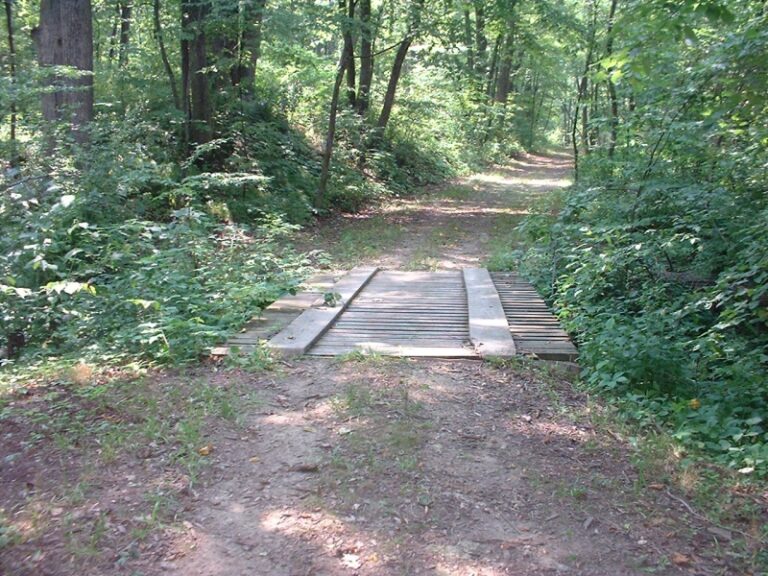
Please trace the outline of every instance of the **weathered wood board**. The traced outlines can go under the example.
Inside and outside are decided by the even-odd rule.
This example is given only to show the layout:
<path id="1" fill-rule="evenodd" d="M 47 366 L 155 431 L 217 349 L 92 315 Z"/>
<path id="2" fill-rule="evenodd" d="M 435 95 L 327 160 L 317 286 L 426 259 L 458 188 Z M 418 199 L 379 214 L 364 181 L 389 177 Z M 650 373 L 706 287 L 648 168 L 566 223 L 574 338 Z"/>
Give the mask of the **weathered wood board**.
<path id="1" fill-rule="evenodd" d="M 225 345 L 211 349 L 211 354 L 215 356 L 221 356 L 229 354 L 232 348 L 236 348 L 243 352 L 250 352 L 262 342 L 278 333 L 332 288 L 340 276 L 328 273 L 313 275 L 301 285 L 302 290 L 295 294 L 286 294 L 271 304 L 245 325 L 241 332 L 231 337 Z"/>
<path id="2" fill-rule="evenodd" d="M 479 268 L 468 268 L 463 270 L 463 274 L 468 302 L 468 316 L 470 339 L 476 350 L 483 357 L 492 357 L 509 358 L 516 354 L 515 346 L 498 293 L 487 270 Z"/>
<path id="3" fill-rule="evenodd" d="M 337 319 L 374 275 L 377 269 L 373 267 L 358 267 L 351 271 L 334 285 L 331 291 L 339 300 L 334 306 L 327 305 L 322 297 L 318 298 L 313 304 L 268 342 L 268 347 L 278 353 L 288 356 L 304 354 L 328 329 L 333 321 Z"/>
<path id="4" fill-rule="evenodd" d="M 491 274 L 505 313 L 511 334 L 515 342 L 519 354 L 534 356 L 543 360 L 550 360 L 571 362 L 577 359 L 578 351 L 553 314 L 531 284 L 512 273 L 500 273 L 496 272 Z"/>
<path id="5" fill-rule="evenodd" d="M 333 356 L 355 351 L 397 356 L 424 357 L 478 357 L 470 342 L 467 301 L 462 274 L 456 271 L 428 272 L 410 272 L 380 271 L 327 332 L 309 351 L 310 355 Z"/>
<path id="6" fill-rule="evenodd" d="M 357 351 L 397 356 L 458 358 L 505 357 L 521 354 L 547 360 L 572 361 L 577 357 L 577 351 L 555 317 L 531 285 L 512 273 L 490 273 L 484 269 L 474 268 L 458 271 L 420 272 L 379 271 L 373 268 L 357 268 L 333 284 L 327 279 L 321 290 L 312 290 L 282 298 L 263 313 L 272 315 L 268 323 L 273 330 L 280 320 L 283 328 L 268 342 L 271 349 L 286 355 L 307 354 L 319 356 L 335 356 Z M 255 332 L 263 339 L 264 328 L 256 327 L 231 339 L 229 345 L 246 347 L 256 345 Z M 341 306 L 326 306 L 322 296 L 329 292 L 341 294 Z"/>

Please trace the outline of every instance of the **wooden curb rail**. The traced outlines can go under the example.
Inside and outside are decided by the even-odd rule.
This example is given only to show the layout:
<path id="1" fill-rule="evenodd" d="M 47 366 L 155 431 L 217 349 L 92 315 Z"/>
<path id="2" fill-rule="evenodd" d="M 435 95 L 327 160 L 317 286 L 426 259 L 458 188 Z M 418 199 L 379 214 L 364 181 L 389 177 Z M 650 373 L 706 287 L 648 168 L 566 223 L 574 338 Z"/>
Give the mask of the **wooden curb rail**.
<path id="1" fill-rule="evenodd" d="M 333 290 L 340 303 L 336 306 L 327 306 L 324 297 L 318 298 L 312 306 L 305 311 L 278 334 L 268 342 L 268 347 L 276 352 L 285 356 L 293 356 L 305 354 L 312 345 L 317 341 L 348 306 L 351 301 L 364 287 L 379 269 L 375 267 L 356 267 L 334 285 Z"/>
<path id="2" fill-rule="evenodd" d="M 485 269 L 479 268 L 466 268 L 463 273 L 467 296 L 470 340 L 478 354 L 482 357 L 490 357 L 509 358 L 515 356 L 516 349 L 499 296 L 489 272 Z"/>

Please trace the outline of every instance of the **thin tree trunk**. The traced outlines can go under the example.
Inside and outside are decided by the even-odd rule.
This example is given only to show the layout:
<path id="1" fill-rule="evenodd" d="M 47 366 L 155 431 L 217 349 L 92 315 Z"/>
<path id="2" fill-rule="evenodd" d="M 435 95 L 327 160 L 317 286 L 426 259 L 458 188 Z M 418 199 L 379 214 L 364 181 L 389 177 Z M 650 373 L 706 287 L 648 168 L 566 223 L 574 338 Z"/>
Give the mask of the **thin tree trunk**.
<path id="1" fill-rule="evenodd" d="M 40 25 L 34 35 L 38 48 L 39 65 L 44 69 L 56 66 L 66 66 L 76 69 L 80 74 L 75 79 L 65 78 L 51 74 L 48 78 L 48 84 L 57 88 L 42 95 L 42 110 L 45 119 L 52 123 L 62 120 L 69 123 L 73 134 L 78 142 L 83 143 L 87 141 L 87 134 L 83 128 L 93 119 L 94 96 L 93 91 L 93 39 L 92 10 L 90 0 L 40 0 Z"/>
<path id="2" fill-rule="evenodd" d="M 488 42 L 485 31 L 485 18 L 483 0 L 474 0 L 475 18 L 475 36 L 477 71 L 480 75 L 485 71 Z"/>
<path id="3" fill-rule="evenodd" d="M 153 0 L 154 35 L 156 39 L 165 71 L 168 79 L 172 94 L 174 105 L 177 109 L 181 109 L 182 104 L 179 100 L 179 96 L 174 73 L 169 60 L 163 38 L 160 14 L 161 13 L 160 0 Z"/>
<path id="4" fill-rule="evenodd" d="M 495 96 L 496 77 L 498 62 L 498 56 L 502 40 L 504 36 L 500 33 L 495 42 L 493 47 L 490 67 L 488 72 L 486 93 L 489 99 L 494 100 Z"/>
<path id="5" fill-rule="evenodd" d="M 408 35 L 401 43 L 397 51 L 390 76 L 388 85 L 381 111 L 378 119 L 377 126 L 382 133 L 386 129 L 394 105 L 397 86 L 401 75 L 403 64 L 410 46 L 413 40 L 413 36 Z"/>
<path id="6" fill-rule="evenodd" d="M 10 104 L 10 138 L 12 149 L 11 156 L 11 165 L 15 164 L 17 160 L 16 147 L 17 113 L 15 86 L 16 88 L 16 55 L 14 39 L 13 17 L 12 10 L 12 0 L 4 0 L 7 31 L 7 39 L 9 51 L 9 73 L 12 93 Z"/>
<path id="7" fill-rule="evenodd" d="M 463 10 L 464 28 L 464 40 L 467 51 L 467 69 L 472 75 L 476 70 L 476 65 L 474 53 L 474 42 L 472 32 L 471 18 L 469 8 L 465 7 Z"/>
<path id="8" fill-rule="evenodd" d="M 613 67 L 608 68 L 608 89 L 611 113 L 610 120 L 609 158 L 613 158 L 617 143 L 618 121 L 618 102 L 615 84 L 612 77 Z M 606 47 L 606 55 L 609 59 L 613 52 L 613 47 L 614 35 L 613 30 L 618 0 L 612 0 L 609 13 L 607 34 Z"/>
<path id="9" fill-rule="evenodd" d="M 536 72 L 532 84 L 532 99 L 531 120 L 529 129 L 528 146 L 527 146 L 529 150 L 533 148 L 535 127 L 537 122 L 537 102 L 539 90 L 539 80 L 538 75 Z M 542 104 L 543 106 L 543 99 Z"/>
<path id="10" fill-rule="evenodd" d="M 387 89 L 379 118 L 377 124 L 380 133 L 384 132 L 388 124 L 394 104 L 396 91 L 402 71 L 402 67 L 408 51 L 418 32 L 424 0 L 415 0 L 411 7 L 412 11 L 411 18 L 406 35 L 398 48 L 390 75 Z"/>
<path id="11" fill-rule="evenodd" d="M 578 182 L 579 172 L 579 155 L 578 142 L 576 138 L 579 116 L 581 113 L 583 123 L 581 138 L 583 143 L 587 140 L 587 108 L 583 101 L 587 95 L 588 85 L 588 75 L 591 64 L 595 41 L 597 12 L 596 4 L 596 0 L 591 0 L 590 5 L 592 12 L 592 20 L 590 34 L 584 68 L 581 78 L 577 83 L 577 97 L 574 109 L 574 115 L 571 134 L 574 157 L 574 179 Z M 585 148 L 585 153 L 589 152 Z"/>
<path id="12" fill-rule="evenodd" d="M 119 58 L 119 63 L 122 68 L 128 64 L 128 55 L 130 40 L 130 32 L 132 17 L 132 5 L 130 1 L 121 3 L 120 8 L 120 35 Z"/>
<path id="13" fill-rule="evenodd" d="M 371 24 L 371 0 L 360 0 L 360 15 L 361 29 L 360 52 L 360 66 L 359 85 L 357 97 L 357 111 L 361 116 L 365 114 L 369 108 L 370 88 L 373 77 L 373 30 Z"/>
<path id="14" fill-rule="evenodd" d="M 342 10 L 347 13 L 348 23 L 343 28 L 344 47 L 347 62 L 346 69 L 347 98 L 350 107 L 356 108 L 356 70 L 354 58 L 354 40 L 352 34 L 351 25 L 354 20 L 355 12 L 356 0 L 349 0 L 346 10 Z M 341 0 L 342 6 L 344 6 L 345 0 Z"/>
<path id="15" fill-rule="evenodd" d="M 321 174 L 315 201 L 316 207 L 321 207 L 324 201 L 325 196 L 330 173 L 330 168 L 334 144 L 338 106 L 341 85 L 343 81 L 348 63 L 348 52 L 344 46 L 338 65 L 329 112 L 329 121 L 322 161 Z"/>
<path id="16" fill-rule="evenodd" d="M 115 4 L 115 18 L 112 25 L 110 36 L 108 58 L 111 63 L 115 58 L 118 51 L 119 32 L 121 13 L 121 6 L 119 0 L 117 0 Z"/>

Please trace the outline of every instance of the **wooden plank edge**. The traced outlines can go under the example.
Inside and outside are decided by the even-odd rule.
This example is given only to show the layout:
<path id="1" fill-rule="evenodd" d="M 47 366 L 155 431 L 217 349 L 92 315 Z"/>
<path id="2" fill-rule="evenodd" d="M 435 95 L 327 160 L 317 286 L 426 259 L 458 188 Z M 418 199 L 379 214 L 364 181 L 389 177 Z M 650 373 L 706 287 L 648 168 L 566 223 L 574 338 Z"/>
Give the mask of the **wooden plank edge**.
<path id="1" fill-rule="evenodd" d="M 499 296 L 488 270 L 483 268 L 466 268 L 462 270 L 467 297 L 469 331 L 470 339 L 478 354 L 483 357 L 509 358 L 515 356 L 517 352 Z"/>
<path id="2" fill-rule="evenodd" d="M 335 320 L 344 312 L 355 297 L 368 283 L 378 271 L 378 267 L 356 267 L 339 280 L 331 290 L 340 296 L 340 301 L 339 305 L 332 307 L 325 306 L 323 299 L 319 299 L 312 307 L 306 310 L 281 331 L 268 341 L 267 346 L 272 350 L 284 356 L 293 356 L 305 354 L 330 327 Z"/>

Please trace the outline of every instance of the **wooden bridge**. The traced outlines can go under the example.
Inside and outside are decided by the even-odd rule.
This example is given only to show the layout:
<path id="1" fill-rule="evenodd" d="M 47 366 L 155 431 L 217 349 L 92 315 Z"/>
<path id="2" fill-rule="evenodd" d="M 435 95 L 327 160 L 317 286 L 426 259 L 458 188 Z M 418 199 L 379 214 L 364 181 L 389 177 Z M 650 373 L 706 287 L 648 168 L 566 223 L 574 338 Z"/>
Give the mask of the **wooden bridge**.
<path id="1" fill-rule="evenodd" d="M 359 266 L 340 278 L 320 275 L 309 281 L 304 292 L 284 297 L 270 306 L 241 333 L 228 342 L 227 347 L 252 348 L 265 339 L 271 349 L 283 355 L 337 356 L 356 351 L 397 356 L 459 358 L 530 356 L 548 360 L 573 361 L 577 356 L 577 350 L 543 301 L 530 284 L 511 273 L 491 273 L 481 268 L 471 268 L 460 271 L 408 272 L 383 270 Z M 214 349 L 214 353 L 226 353 L 225 349 Z"/>

